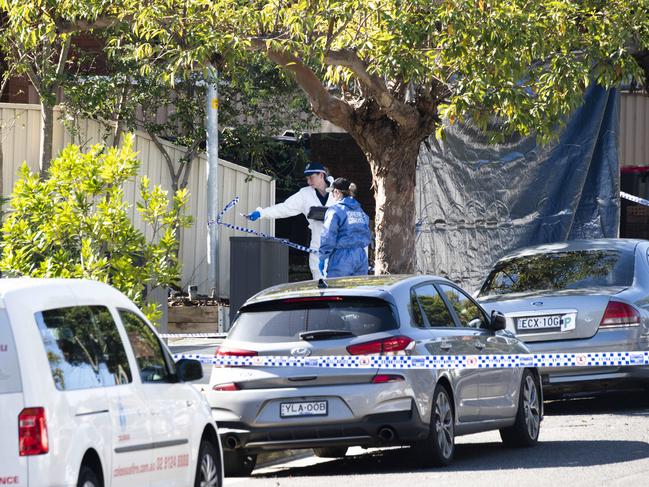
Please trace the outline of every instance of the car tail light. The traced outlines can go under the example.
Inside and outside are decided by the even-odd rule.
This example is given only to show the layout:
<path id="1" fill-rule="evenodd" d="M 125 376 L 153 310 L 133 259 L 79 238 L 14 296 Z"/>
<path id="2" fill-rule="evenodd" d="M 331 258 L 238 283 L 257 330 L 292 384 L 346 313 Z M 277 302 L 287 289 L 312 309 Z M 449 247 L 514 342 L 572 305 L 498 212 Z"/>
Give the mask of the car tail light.
<path id="1" fill-rule="evenodd" d="M 640 324 L 640 316 L 637 310 L 632 306 L 626 303 L 612 300 L 608 304 L 603 317 L 600 323 L 600 327 L 605 328 L 636 326 Z"/>
<path id="2" fill-rule="evenodd" d="M 363 343 L 351 345 L 346 348 L 349 354 L 354 355 L 360 355 L 381 354 L 404 351 L 412 341 L 411 338 L 404 336 L 396 336 L 387 338 Z"/>
<path id="3" fill-rule="evenodd" d="M 226 383 L 224 384 L 218 384 L 213 386 L 212 389 L 214 391 L 236 391 L 240 390 L 240 387 L 235 383 Z"/>
<path id="4" fill-rule="evenodd" d="M 217 348 L 215 355 L 216 356 L 257 356 L 259 352 L 249 350 L 234 348 L 224 346 L 220 346 L 222 347 Z"/>
<path id="5" fill-rule="evenodd" d="M 38 455 L 48 453 L 49 449 L 46 419 L 44 407 L 36 407 L 34 408 L 26 408 L 22 410 L 18 417 L 19 429 L 19 456 L 25 456 Z"/>
<path id="6" fill-rule="evenodd" d="M 400 375 L 382 374 L 378 374 L 373 377 L 373 378 L 371 382 L 377 384 L 387 383 L 391 382 L 404 381 L 404 377 Z"/>

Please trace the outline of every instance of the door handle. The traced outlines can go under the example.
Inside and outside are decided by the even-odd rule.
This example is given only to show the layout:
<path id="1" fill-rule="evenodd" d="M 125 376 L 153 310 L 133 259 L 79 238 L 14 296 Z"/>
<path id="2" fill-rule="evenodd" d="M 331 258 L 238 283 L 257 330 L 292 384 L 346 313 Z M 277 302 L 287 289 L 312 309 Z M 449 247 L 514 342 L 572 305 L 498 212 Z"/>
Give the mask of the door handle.
<path id="1" fill-rule="evenodd" d="M 473 342 L 473 345 L 476 349 L 481 350 L 485 348 L 485 344 L 484 343 L 477 340 Z"/>
<path id="2" fill-rule="evenodd" d="M 440 343 L 440 348 L 445 351 L 449 350 L 452 348 L 452 344 L 449 342 L 445 342 L 447 341 Z"/>
<path id="3" fill-rule="evenodd" d="M 189 409 L 190 408 L 194 405 L 194 401 L 190 400 L 186 400 L 186 405 Z"/>

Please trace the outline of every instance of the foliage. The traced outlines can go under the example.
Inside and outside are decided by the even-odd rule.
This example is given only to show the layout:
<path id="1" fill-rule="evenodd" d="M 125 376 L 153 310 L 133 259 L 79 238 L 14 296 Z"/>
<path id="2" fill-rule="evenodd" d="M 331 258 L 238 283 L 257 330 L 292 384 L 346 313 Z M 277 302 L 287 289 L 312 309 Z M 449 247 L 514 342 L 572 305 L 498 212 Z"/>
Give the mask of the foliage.
<path id="1" fill-rule="evenodd" d="M 143 307 L 147 287 L 170 286 L 178 283 L 180 272 L 176 254 L 178 243 L 175 235 L 176 229 L 187 226 L 192 222 L 184 213 L 188 196 L 185 190 L 178 191 L 170 202 L 165 191 L 157 186 L 151 187 L 147 177 L 140 178 L 137 212 L 147 227 L 146 233 L 138 230 L 130 220 L 131 208 L 124 200 L 124 186 L 135 179 L 139 164 L 132 149 L 134 139 L 129 135 L 121 149 L 94 146 L 86 153 L 82 153 L 78 146 L 70 145 L 52 163 L 47 179 L 42 179 L 23 165 L 10 200 L 11 212 L 6 216 L 2 231 L 2 254 L 0 268 L 6 275 L 15 276 L 85 278 L 108 283 L 119 289 L 138 304 Z M 155 307 L 147 306 L 146 310 L 150 317 L 156 318 Z"/>

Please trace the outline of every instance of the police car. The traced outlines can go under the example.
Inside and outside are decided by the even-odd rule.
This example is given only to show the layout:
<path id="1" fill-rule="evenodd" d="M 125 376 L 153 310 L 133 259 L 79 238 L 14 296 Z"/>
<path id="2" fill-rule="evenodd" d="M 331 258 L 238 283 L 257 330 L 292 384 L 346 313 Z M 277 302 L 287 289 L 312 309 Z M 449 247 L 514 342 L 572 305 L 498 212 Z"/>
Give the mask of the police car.
<path id="1" fill-rule="evenodd" d="M 203 374 L 198 361 L 184 360 L 174 363 L 168 350 L 135 305 L 122 294 L 108 285 L 88 280 L 38 279 L 0 279 L 0 485 L 105 487 L 132 486 L 221 486 L 223 478 L 221 452 L 217 430 L 207 403 L 195 387 L 184 382 L 199 379 Z"/>

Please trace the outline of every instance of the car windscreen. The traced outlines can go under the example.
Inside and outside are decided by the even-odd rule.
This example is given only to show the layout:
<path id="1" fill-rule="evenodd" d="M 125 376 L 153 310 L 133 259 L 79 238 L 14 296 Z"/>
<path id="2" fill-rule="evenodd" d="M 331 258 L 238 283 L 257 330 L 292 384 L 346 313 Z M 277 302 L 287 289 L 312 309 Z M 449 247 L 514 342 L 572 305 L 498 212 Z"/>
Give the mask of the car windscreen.
<path id="1" fill-rule="evenodd" d="M 359 336 L 397 328 L 398 324 L 390 306 L 386 301 L 374 298 L 326 297 L 309 299 L 299 298 L 255 304 L 242 309 L 228 335 L 229 340 L 274 343 L 300 340 L 300 334 L 307 332 L 318 332 L 337 331 L 341 334 L 331 334 L 330 337 Z"/>
<path id="2" fill-rule="evenodd" d="M 8 316 L 5 310 L 0 310 L 0 395 L 5 394 L 20 392 L 22 391 L 21 379 L 19 369 L 18 356 Z"/>
<path id="3" fill-rule="evenodd" d="M 554 291 L 568 289 L 580 289 L 593 287 L 630 286 L 633 280 L 634 266 L 634 253 L 627 251 L 595 249 L 591 250 L 580 250 L 531 255 L 510 259 L 497 263 L 480 290 L 480 296 L 535 292 L 540 291 Z"/>

